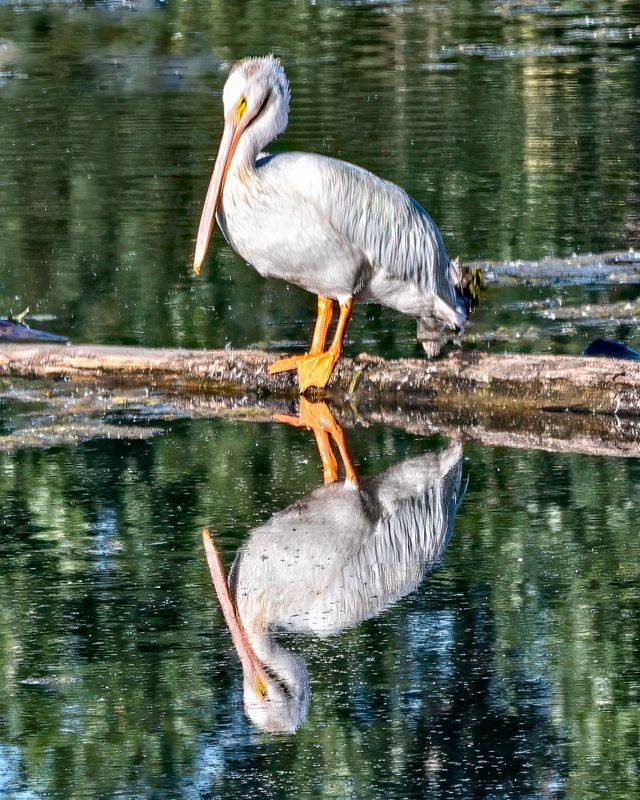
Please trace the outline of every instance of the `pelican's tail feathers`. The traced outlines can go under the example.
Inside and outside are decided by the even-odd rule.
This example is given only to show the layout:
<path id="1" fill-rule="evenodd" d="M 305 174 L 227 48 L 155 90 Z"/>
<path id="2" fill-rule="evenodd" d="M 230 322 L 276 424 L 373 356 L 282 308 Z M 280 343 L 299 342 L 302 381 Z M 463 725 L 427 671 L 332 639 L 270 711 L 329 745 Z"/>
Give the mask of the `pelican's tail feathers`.
<path id="1" fill-rule="evenodd" d="M 457 257 L 449 261 L 449 266 L 448 271 L 449 279 L 452 285 L 457 288 L 461 286 L 462 278 L 462 267 L 461 262 L 459 257 Z"/>

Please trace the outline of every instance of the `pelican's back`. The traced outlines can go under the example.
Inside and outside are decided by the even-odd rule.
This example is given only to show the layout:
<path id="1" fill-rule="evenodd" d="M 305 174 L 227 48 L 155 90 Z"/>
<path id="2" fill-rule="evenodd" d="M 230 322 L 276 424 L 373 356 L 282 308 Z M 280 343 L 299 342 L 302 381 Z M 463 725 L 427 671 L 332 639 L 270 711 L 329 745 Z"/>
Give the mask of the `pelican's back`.
<path id="1" fill-rule="evenodd" d="M 456 513 L 460 503 L 462 447 L 456 444 L 439 453 L 431 453 L 406 461 L 368 482 L 364 489 L 378 507 L 377 520 L 369 535 L 361 540 L 359 547 L 344 566 L 340 577 L 334 581 L 330 592 L 319 598 L 312 616 L 312 625 L 317 634 L 332 633 L 371 617 L 417 588 L 426 573 L 441 557 L 451 537 Z"/>
<path id="2" fill-rule="evenodd" d="M 318 172 L 316 183 L 321 188 L 314 193 L 320 206 L 335 230 L 339 231 L 351 245 L 361 251 L 372 272 L 370 284 L 361 291 L 360 299 L 384 302 L 384 292 L 391 285 L 412 286 L 436 298 L 431 314 L 455 328 L 463 323 L 465 315 L 458 303 L 455 287 L 457 267 L 449 259 L 439 230 L 427 212 L 399 186 L 383 179 L 362 168 L 340 160 L 310 154 L 308 158 Z M 399 306 L 399 311 L 412 312 Z"/>
<path id="3" fill-rule="evenodd" d="M 249 191 L 238 182 L 233 186 L 241 198 L 234 204 L 232 192 L 221 225 L 233 247 L 264 275 L 283 278 L 318 294 L 339 299 L 353 297 L 357 300 L 377 302 L 418 318 L 437 319 L 454 329 L 461 325 L 466 316 L 455 295 L 456 268 L 449 258 L 437 227 L 426 211 L 401 188 L 356 165 L 322 155 L 298 152 L 289 152 L 260 158 L 257 163 L 258 179 Z M 262 231 L 259 244 L 246 236 L 246 232 L 257 227 Z"/>
<path id="4" fill-rule="evenodd" d="M 250 630 L 275 628 L 325 635 L 340 631 L 376 614 L 416 588 L 422 579 L 426 570 L 440 558 L 450 538 L 459 501 L 462 448 L 456 444 L 439 453 L 430 453 L 407 461 L 374 478 L 364 480 L 358 491 L 347 489 L 340 482 L 321 487 L 254 530 L 236 556 L 229 579 L 230 586 L 245 626 Z"/>

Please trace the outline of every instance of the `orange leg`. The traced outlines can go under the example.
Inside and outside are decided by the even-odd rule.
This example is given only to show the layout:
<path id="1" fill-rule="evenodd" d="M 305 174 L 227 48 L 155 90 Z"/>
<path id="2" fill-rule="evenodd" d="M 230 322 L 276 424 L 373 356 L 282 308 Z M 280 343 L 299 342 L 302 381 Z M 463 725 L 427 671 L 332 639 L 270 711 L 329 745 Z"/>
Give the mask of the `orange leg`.
<path id="1" fill-rule="evenodd" d="M 348 452 L 344 435 L 326 403 L 310 403 L 304 396 L 300 398 L 300 409 L 298 418 L 288 415 L 274 415 L 275 420 L 301 427 L 305 427 L 312 430 L 314 434 L 322 463 L 325 484 L 338 480 L 338 468 L 336 459 L 330 445 L 329 434 L 333 438 L 338 448 L 345 470 L 345 483 L 354 487 L 358 487 L 358 478 Z"/>
<path id="2" fill-rule="evenodd" d="M 311 386 L 323 388 L 327 385 L 335 364 L 340 356 L 347 325 L 352 311 L 353 299 L 349 298 L 346 302 L 340 304 L 340 314 L 333 341 L 326 352 L 315 355 L 309 354 L 297 362 L 299 384 L 301 393 Z"/>
<path id="3" fill-rule="evenodd" d="M 269 374 L 273 374 L 296 369 L 299 362 L 308 356 L 315 356 L 321 354 L 324 350 L 327 332 L 331 321 L 333 308 L 333 301 L 329 298 L 318 296 L 318 308 L 316 321 L 310 350 L 308 354 L 292 356 L 280 359 L 272 364 L 268 369 Z"/>
<path id="4" fill-rule="evenodd" d="M 314 427 L 313 431 L 321 460 L 323 469 L 323 479 L 325 484 L 331 483 L 338 480 L 338 468 L 337 461 L 330 445 L 329 436 L 325 428 L 319 427 Z"/>
<path id="5" fill-rule="evenodd" d="M 309 355 L 319 355 L 324 351 L 327 333 L 331 320 L 333 312 L 333 300 L 320 296 L 318 298 L 318 312 Z"/>

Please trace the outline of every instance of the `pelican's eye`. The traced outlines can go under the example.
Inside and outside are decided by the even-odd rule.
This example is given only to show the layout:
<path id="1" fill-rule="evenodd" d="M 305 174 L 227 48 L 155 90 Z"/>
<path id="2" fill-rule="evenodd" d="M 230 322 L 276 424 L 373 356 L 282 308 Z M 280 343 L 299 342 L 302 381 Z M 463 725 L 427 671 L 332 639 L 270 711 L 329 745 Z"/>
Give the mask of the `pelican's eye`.
<path id="1" fill-rule="evenodd" d="M 245 96 L 241 96 L 236 105 L 236 109 L 235 113 L 236 123 L 242 118 L 246 111 L 247 105 L 247 101 Z"/>

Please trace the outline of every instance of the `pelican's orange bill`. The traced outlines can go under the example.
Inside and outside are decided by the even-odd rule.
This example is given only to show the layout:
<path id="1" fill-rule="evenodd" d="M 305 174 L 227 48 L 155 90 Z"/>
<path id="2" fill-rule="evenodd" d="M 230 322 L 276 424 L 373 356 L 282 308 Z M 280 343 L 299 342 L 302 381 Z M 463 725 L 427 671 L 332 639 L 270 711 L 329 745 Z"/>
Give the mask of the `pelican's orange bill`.
<path id="1" fill-rule="evenodd" d="M 268 696 L 268 677 L 260 660 L 253 649 L 243 623 L 232 598 L 224 572 L 220 556 L 209 531 L 205 528 L 202 532 L 203 543 L 212 581 L 222 609 L 224 618 L 231 635 L 233 643 L 241 663 L 245 678 L 254 688 L 260 700 L 266 700 Z"/>
<path id="2" fill-rule="evenodd" d="M 231 114 L 226 117 L 224 129 L 202 212 L 197 237 L 193 268 L 198 275 L 205 257 L 214 226 L 215 217 L 222 195 L 228 171 L 239 140 L 247 124 L 244 114 L 246 107 L 246 102 L 242 97 Z"/>

